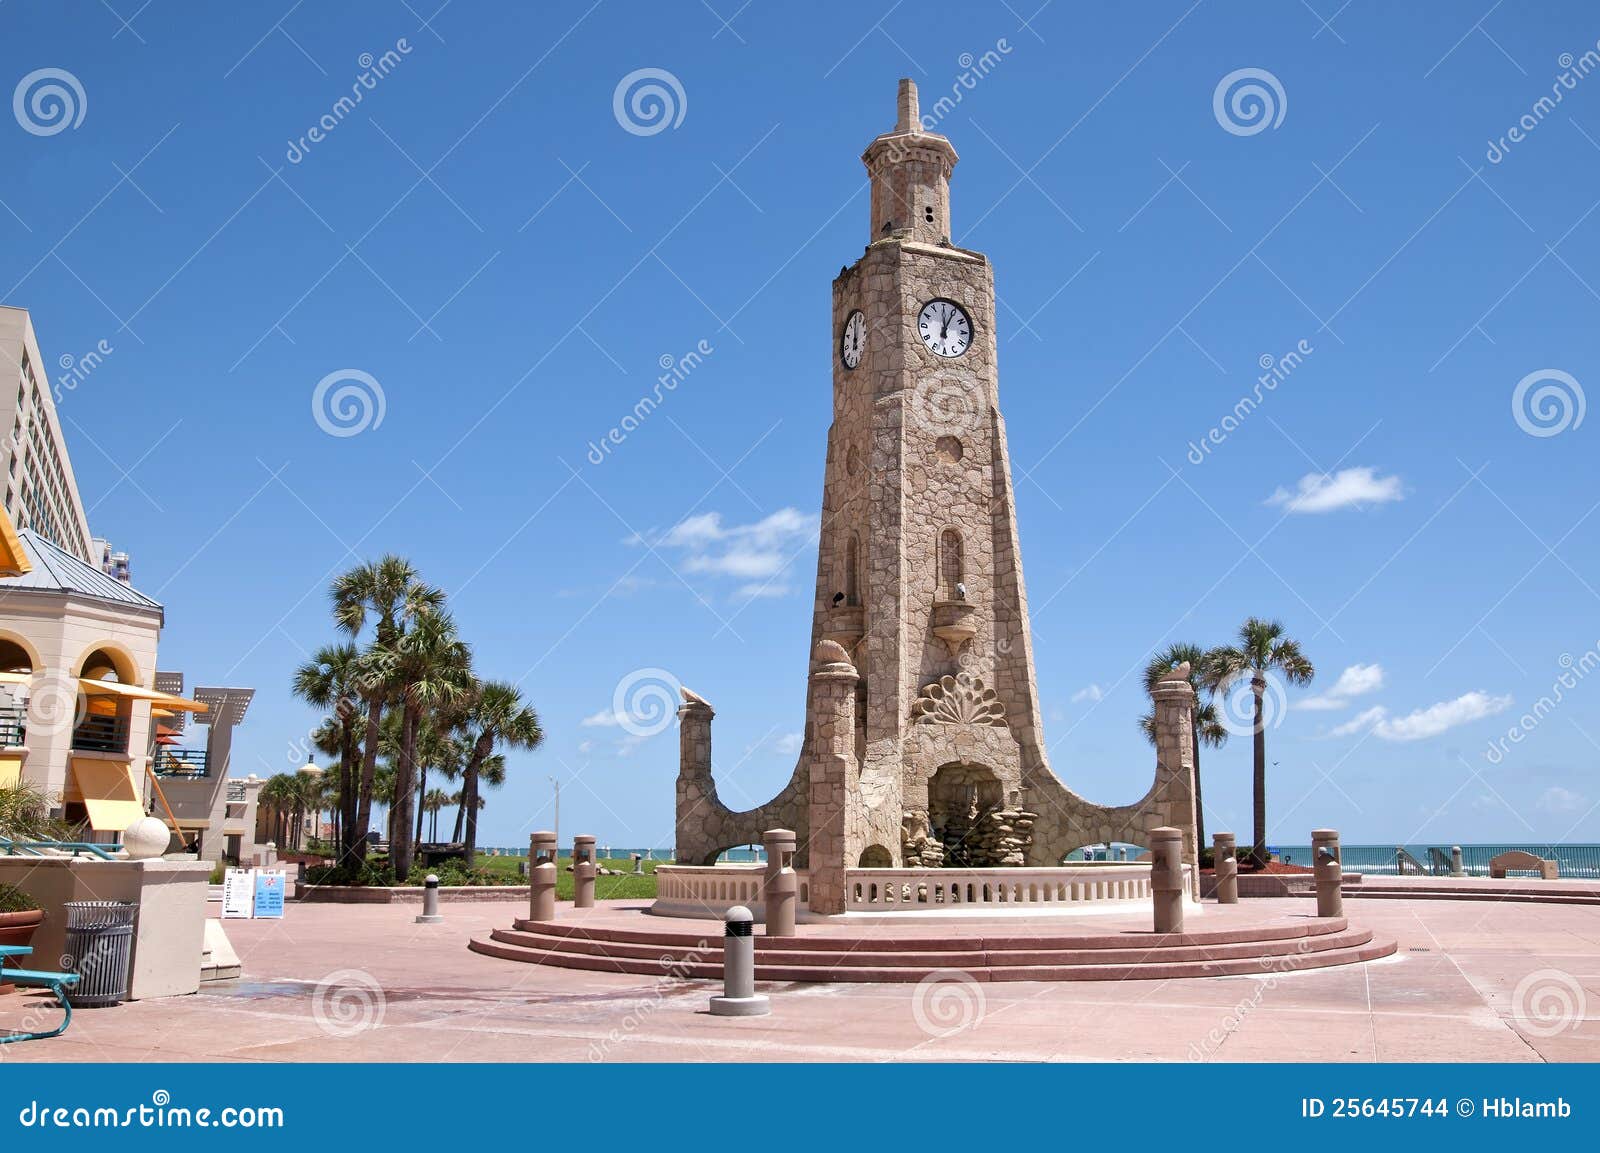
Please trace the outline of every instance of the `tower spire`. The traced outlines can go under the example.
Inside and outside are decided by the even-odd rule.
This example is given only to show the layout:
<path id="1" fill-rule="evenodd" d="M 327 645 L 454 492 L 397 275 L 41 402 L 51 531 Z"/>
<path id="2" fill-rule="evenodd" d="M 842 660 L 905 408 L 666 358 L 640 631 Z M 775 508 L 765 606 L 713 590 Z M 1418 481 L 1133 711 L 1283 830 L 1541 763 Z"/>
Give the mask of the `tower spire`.
<path id="1" fill-rule="evenodd" d="M 918 91 L 914 80 L 907 78 L 901 78 L 898 83 L 897 116 L 896 133 L 921 133 Z"/>

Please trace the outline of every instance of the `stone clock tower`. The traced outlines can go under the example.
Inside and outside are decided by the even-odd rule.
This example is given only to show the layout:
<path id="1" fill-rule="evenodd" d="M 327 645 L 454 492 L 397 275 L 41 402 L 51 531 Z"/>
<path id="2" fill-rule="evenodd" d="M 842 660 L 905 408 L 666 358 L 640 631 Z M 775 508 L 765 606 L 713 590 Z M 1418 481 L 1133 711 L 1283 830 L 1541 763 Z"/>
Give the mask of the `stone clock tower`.
<path id="1" fill-rule="evenodd" d="M 994 278 L 986 257 L 951 244 L 950 178 L 958 156 L 946 137 L 923 130 L 914 83 L 900 81 L 896 128 L 872 140 L 862 157 L 872 181 L 866 252 L 833 282 L 831 320 L 833 418 L 827 441 L 805 740 L 794 776 L 779 797 L 755 810 L 736 814 L 720 804 L 712 776 L 709 703 L 687 690 L 682 710 L 677 835 L 679 862 L 706 865 L 723 849 L 760 840 L 765 828 L 786 827 L 799 832 L 813 912 L 843 912 L 848 869 L 867 867 L 982 867 L 1055 864 L 1076 846 L 1113 839 L 1146 845 L 1148 830 L 1170 823 L 1186 830 L 1186 859 L 1195 861 L 1190 688 L 1185 681 L 1164 682 L 1157 691 L 1158 762 L 1155 784 L 1139 803 L 1115 808 L 1092 805 L 1066 788 L 1049 769 L 1036 688 L 1005 428 L 999 409 Z"/>

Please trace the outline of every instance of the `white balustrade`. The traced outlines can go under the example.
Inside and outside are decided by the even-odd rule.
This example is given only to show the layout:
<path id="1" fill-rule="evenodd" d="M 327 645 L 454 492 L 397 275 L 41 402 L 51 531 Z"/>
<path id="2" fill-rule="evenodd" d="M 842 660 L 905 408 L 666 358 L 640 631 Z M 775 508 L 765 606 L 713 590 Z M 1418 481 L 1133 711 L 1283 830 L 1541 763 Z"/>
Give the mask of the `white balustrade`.
<path id="1" fill-rule="evenodd" d="M 763 880 L 766 868 L 763 862 L 705 866 L 659 865 L 655 871 L 658 893 L 650 912 L 656 915 L 706 918 L 719 917 L 730 908 L 741 905 L 750 908 L 758 920 L 764 919 Z M 805 910 L 809 899 L 809 877 L 806 871 L 800 869 L 798 907 Z"/>
<path id="2" fill-rule="evenodd" d="M 1036 912 L 1069 911 L 1066 906 L 1130 904 L 1151 900 L 1149 863 L 1090 863 L 1041 868 L 935 869 L 847 869 L 846 874 L 846 907 L 849 911 L 872 912 L 954 910 L 968 907 L 1017 909 L 1027 907 Z M 1184 866 L 1186 880 L 1191 871 Z"/>

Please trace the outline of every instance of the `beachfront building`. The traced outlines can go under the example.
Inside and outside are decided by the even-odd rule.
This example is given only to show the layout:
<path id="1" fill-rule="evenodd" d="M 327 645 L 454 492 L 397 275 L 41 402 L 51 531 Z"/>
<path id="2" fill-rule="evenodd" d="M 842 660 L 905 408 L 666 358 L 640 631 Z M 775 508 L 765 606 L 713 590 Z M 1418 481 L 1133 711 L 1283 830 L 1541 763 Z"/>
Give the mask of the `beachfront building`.
<path id="1" fill-rule="evenodd" d="M 157 647 L 164 616 L 161 604 L 74 555 L 30 528 L 14 532 L 17 573 L 0 577 L 0 769 L 0 787 L 26 781 L 50 798 L 62 819 L 85 826 L 87 839 L 113 842 L 128 825 L 151 812 L 168 823 L 179 843 L 200 848 L 214 860 L 223 854 L 227 828 L 236 825 L 241 834 L 252 825 L 242 808 L 230 816 L 226 777 L 232 729 L 243 717 L 252 689 L 205 689 L 194 698 L 183 697 L 181 675 L 156 673 Z M 210 734 L 205 747 L 196 751 L 178 748 L 165 727 L 182 715 L 197 716 Z"/>
<path id="2" fill-rule="evenodd" d="M 6 438 L 0 442 L 0 491 L 4 491 L 4 507 L 17 529 L 29 529 L 81 560 L 99 565 L 82 500 L 78 491 L 52 391 L 49 364 L 41 353 L 29 312 L 22 308 L 0 305 L 0 427 Z M 81 372 L 83 366 L 69 358 L 65 362 Z"/>

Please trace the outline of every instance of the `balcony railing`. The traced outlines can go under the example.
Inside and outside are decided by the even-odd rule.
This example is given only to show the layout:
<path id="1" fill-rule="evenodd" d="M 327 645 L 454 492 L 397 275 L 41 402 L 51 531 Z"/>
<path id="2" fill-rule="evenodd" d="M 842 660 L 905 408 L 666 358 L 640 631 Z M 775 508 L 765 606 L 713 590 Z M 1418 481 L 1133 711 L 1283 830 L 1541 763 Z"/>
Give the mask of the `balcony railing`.
<path id="1" fill-rule="evenodd" d="M 26 736 L 26 709 L 18 707 L 0 708 L 0 746 L 15 747 L 24 745 Z"/>
<path id="2" fill-rule="evenodd" d="M 129 729 L 127 720 L 120 717 L 89 715 L 74 729 L 71 745 L 72 750 L 124 754 L 128 751 Z"/>
<path id="3" fill-rule="evenodd" d="M 153 772 L 160 777 L 195 779 L 207 777 L 209 773 L 206 749 L 159 747 L 153 756 Z"/>

